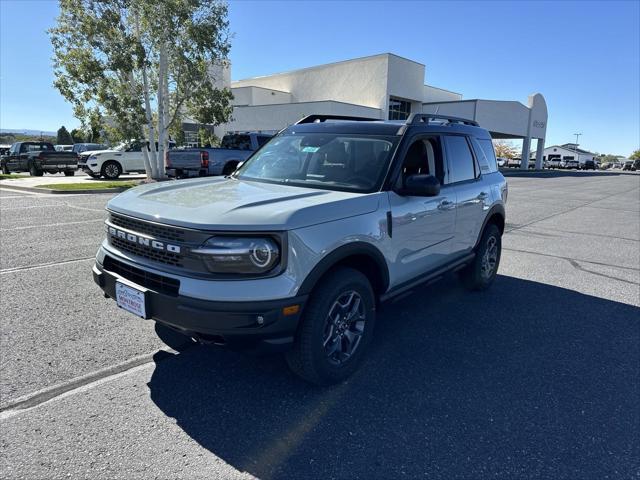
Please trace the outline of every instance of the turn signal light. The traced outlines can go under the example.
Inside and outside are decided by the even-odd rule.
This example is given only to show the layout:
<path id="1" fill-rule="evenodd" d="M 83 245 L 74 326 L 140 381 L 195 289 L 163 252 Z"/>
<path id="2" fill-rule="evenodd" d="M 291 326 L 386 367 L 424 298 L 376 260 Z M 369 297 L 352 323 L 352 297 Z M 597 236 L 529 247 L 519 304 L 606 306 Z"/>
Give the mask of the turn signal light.
<path id="1" fill-rule="evenodd" d="M 297 314 L 299 312 L 300 306 L 298 305 L 292 305 L 290 306 L 284 307 L 282 310 L 283 315 L 288 316 Z"/>

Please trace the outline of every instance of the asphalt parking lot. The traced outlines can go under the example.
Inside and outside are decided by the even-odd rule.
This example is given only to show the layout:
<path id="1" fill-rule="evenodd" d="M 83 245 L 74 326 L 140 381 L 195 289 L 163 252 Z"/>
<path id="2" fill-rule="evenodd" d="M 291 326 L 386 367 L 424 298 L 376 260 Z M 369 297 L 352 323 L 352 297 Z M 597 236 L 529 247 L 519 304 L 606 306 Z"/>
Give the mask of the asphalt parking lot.
<path id="1" fill-rule="evenodd" d="M 256 358 L 210 347 L 193 346 L 179 353 L 167 348 L 155 335 L 153 324 L 124 313 L 104 297 L 91 279 L 92 258 L 103 236 L 104 207 L 111 195 L 53 195 L 24 193 L 0 187 L 0 462 L 2 478 L 414 478 L 637 478 L 640 466 L 640 174 L 559 172 L 549 175 L 526 174 L 509 176 L 508 222 L 499 277 L 489 292 L 468 294 L 453 276 L 383 307 L 368 362 L 349 382 L 325 390 L 306 385 L 289 373 L 281 357 Z"/>

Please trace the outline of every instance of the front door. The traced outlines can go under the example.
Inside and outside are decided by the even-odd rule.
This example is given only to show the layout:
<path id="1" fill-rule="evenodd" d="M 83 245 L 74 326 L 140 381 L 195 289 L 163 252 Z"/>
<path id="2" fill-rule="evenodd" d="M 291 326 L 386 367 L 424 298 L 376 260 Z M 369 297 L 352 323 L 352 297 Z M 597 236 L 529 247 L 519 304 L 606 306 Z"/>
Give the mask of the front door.
<path id="1" fill-rule="evenodd" d="M 393 246 L 391 272 L 394 281 L 400 284 L 433 270 L 447 261 L 451 250 L 451 243 L 454 235 L 456 194 L 454 189 L 443 185 L 439 196 L 429 197 L 400 195 L 394 191 L 388 191 L 392 222 L 392 242 Z M 417 137 L 412 142 L 405 156 L 399 182 L 411 174 L 430 174 L 439 178 L 442 185 L 445 181 L 446 171 L 444 167 L 440 139 L 436 137 Z"/>

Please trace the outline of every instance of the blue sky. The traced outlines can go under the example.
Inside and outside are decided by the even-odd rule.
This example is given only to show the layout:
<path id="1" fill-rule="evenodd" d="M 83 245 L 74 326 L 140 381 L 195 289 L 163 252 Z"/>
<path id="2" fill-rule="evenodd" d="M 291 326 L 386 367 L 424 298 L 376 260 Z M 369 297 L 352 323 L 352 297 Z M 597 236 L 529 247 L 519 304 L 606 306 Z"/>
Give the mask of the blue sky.
<path id="1" fill-rule="evenodd" d="M 580 142 L 584 148 L 594 151 L 626 155 L 640 146 L 640 1 L 526 2 L 376 2 L 352 1 L 307 2 L 231 1 L 230 6 L 230 25 L 233 32 L 231 59 L 233 80 L 379 53 L 390 52 L 426 64 L 426 83 L 462 93 L 464 97 L 526 101 L 529 94 L 539 91 L 546 97 L 549 110 L 547 145 L 573 141 L 575 132 L 583 133 Z M 51 47 L 45 31 L 55 20 L 58 7 L 55 1 L 0 0 L 0 128 L 21 128 L 55 130 L 63 124 L 70 128 L 77 126 L 70 107 L 52 86 Z"/>

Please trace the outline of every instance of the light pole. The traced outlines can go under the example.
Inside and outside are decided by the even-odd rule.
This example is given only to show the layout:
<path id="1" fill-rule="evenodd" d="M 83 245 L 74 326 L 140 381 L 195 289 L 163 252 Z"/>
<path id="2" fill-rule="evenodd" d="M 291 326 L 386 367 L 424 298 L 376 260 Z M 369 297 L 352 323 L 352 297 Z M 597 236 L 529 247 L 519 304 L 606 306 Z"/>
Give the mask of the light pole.
<path id="1" fill-rule="evenodd" d="M 575 158 L 578 162 L 578 169 L 580 166 L 579 157 L 577 153 L 577 149 L 579 138 L 582 134 L 583 133 L 574 133 L 574 134 L 576 137 L 576 142 L 574 148 L 574 152 Z"/>

